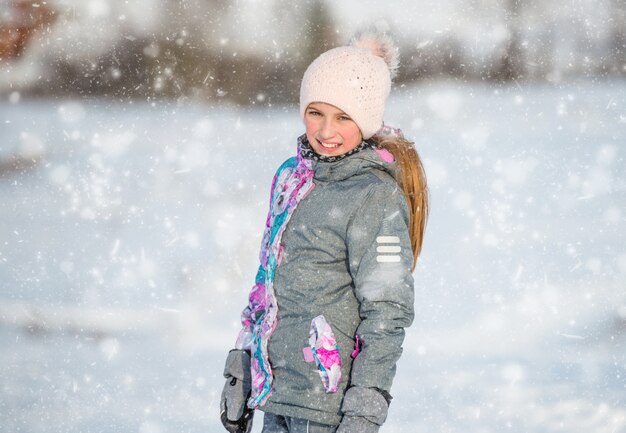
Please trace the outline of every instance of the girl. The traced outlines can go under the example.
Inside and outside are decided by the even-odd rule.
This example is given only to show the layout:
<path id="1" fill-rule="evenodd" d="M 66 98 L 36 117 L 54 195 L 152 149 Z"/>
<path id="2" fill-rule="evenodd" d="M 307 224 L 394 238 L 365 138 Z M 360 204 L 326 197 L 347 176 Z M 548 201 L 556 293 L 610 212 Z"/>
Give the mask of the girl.
<path id="1" fill-rule="evenodd" d="M 322 53 L 306 70 L 301 84 L 300 111 L 307 132 L 298 138 L 298 153 L 278 168 L 271 187 L 270 204 L 260 256 L 261 263 L 242 318 L 243 327 L 234 349 L 229 353 L 223 375 L 227 378 L 221 401 L 221 419 L 228 432 L 251 432 L 253 411 L 257 408 L 265 412 L 263 433 L 323 433 L 376 433 L 386 418 L 396 363 L 401 354 L 404 331 L 413 321 L 413 270 L 420 251 L 428 210 L 428 197 L 423 166 L 412 144 L 396 130 L 383 126 L 384 107 L 397 64 L 397 50 L 385 35 L 363 34 L 349 45 Z"/>

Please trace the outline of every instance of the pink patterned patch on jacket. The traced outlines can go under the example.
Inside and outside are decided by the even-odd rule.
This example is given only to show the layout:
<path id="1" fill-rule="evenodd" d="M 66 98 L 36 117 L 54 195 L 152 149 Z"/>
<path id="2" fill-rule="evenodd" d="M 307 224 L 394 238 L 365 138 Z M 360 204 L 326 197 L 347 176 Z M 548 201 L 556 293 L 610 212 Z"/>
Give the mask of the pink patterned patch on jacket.
<path id="1" fill-rule="evenodd" d="M 353 359 L 357 357 L 361 351 L 362 346 L 362 342 L 359 336 L 357 335 L 356 334 L 355 344 L 355 348 L 351 355 L 351 356 Z"/>
<path id="2" fill-rule="evenodd" d="M 339 353 L 335 347 L 332 347 L 330 350 L 324 347 L 319 348 L 315 351 L 318 355 L 323 366 L 327 369 L 331 369 L 333 365 L 338 364 L 336 365 L 341 365 L 341 359 Z"/>
<path id="3" fill-rule="evenodd" d="M 392 154 L 387 150 L 383 148 L 375 148 L 375 150 L 379 156 L 384 162 L 391 163 L 395 161 L 393 154 Z"/>
<path id="4" fill-rule="evenodd" d="M 322 314 L 314 318 L 311 323 L 309 343 L 316 363 L 318 367 L 318 372 L 322 381 L 325 391 L 329 393 L 333 393 L 337 392 L 341 381 L 341 369 L 342 363 L 337 343 L 332 329 Z"/>

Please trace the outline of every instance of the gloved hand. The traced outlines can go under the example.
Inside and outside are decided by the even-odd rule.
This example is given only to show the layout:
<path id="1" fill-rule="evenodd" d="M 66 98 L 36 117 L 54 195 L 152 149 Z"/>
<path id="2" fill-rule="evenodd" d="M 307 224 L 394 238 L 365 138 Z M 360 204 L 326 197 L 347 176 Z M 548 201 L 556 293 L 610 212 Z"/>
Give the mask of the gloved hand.
<path id="1" fill-rule="evenodd" d="M 220 414 L 221 422 L 229 433 L 249 433 L 252 429 L 252 425 L 254 410 L 248 408 L 246 404 L 251 392 L 250 356 L 248 352 L 243 350 L 230 350 L 225 364 L 224 375 L 226 382 L 222 393 L 220 405 Z"/>
<path id="2" fill-rule="evenodd" d="M 344 415 L 336 433 L 378 433 L 380 427 L 385 421 L 391 396 L 387 393 L 374 388 L 356 387 L 349 388 L 344 397 L 341 409 Z"/>

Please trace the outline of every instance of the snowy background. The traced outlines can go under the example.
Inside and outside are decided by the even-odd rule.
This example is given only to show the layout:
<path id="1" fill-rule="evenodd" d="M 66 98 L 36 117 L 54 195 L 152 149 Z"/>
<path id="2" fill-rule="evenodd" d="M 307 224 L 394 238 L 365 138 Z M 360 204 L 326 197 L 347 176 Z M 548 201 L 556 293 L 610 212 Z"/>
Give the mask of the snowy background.
<path id="1" fill-rule="evenodd" d="M 223 362 L 237 335 L 239 315 L 254 277 L 271 176 L 278 165 L 295 151 L 295 139 L 303 130 L 293 103 L 242 105 L 229 100 L 182 98 L 85 98 L 82 94 L 37 98 L 5 74 L 1 81 L 8 86 L 0 103 L 0 396 L 0 432 L 222 432 L 218 417 Z M 626 81 L 621 77 L 584 73 L 570 77 L 557 67 L 542 80 L 485 81 L 465 79 L 433 79 L 397 85 L 389 99 L 386 122 L 400 126 L 414 141 L 425 163 L 432 195 L 432 210 L 422 256 L 415 271 L 417 317 L 408 334 L 392 392 L 394 399 L 383 432 L 513 432 L 624 433 L 626 427 Z M 33 51 L 16 60 L 2 62 L 4 69 L 45 70 L 46 62 Z M 451 20 L 460 36 L 463 19 L 444 18 L 454 1 L 419 10 L 432 15 L 433 35 L 441 21 Z M 88 2 L 95 17 L 111 17 L 122 2 Z M 354 22 L 381 15 L 375 6 L 366 6 Z M 407 29 L 413 21 L 400 13 L 392 25 Z M 146 33 L 156 24 L 147 19 L 158 11 L 144 14 Z M 261 416 L 256 417 L 255 433 L 260 431 Z M 595 24 L 604 16 L 596 11 Z"/>

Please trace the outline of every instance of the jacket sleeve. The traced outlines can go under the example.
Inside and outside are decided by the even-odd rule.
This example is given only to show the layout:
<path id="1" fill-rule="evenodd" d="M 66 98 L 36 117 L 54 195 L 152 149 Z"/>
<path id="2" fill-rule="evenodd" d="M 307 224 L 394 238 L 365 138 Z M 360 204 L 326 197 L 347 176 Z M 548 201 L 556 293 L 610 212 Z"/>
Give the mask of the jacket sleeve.
<path id="1" fill-rule="evenodd" d="M 371 388 L 389 392 L 395 373 L 396 363 L 400 356 L 405 333 L 404 328 L 410 326 L 414 317 L 414 288 L 411 270 L 413 259 L 408 227 L 409 211 L 403 192 L 398 185 L 382 182 L 372 185 L 363 204 L 353 217 L 348 229 L 347 244 L 350 270 L 354 283 L 355 294 L 359 303 L 361 322 L 357 329 L 357 336 L 361 344 L 361 350 L 354 361 L 351 373 L 351 386 Z"/>
<path id="2" fill-rule="evenodd" d="M 241 320 L 242 328 L 239 333 L 235 346 L 237 349 L 251 351 L 254 334 L 253 329 L 257 320 L 257 314 L 264 304 L 266 276 L 265 269 L 271 231 L 270 225 L 273 199 L 279 176 L 285 165 L 292 160 L 286 160 L 279 168 L 276 172 L 273 178 L 270 190 L 269 205 L 268 213 L 266 219 L 259 255 L 259 260 L 261 263 L 257 271 L 255 282 L 250 291 L 248 299 L 248 303 L 241 314 Z"/>

